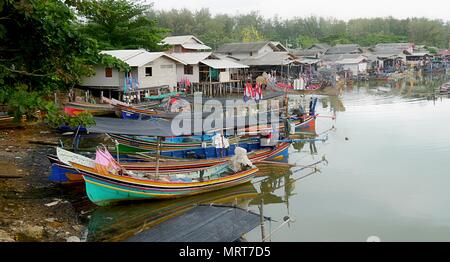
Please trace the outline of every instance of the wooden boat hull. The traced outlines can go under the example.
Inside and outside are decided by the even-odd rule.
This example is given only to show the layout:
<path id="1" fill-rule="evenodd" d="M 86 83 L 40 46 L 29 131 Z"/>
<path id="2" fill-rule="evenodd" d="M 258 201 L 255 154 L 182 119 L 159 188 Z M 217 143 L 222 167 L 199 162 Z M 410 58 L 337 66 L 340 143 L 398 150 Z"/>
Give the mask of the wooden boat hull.
<path id="1" fill-rule="evenodd" d="M 51 175 L 49 176 L 49 180 L 56 183 L 78 183 L 83 182 L 82 175 L 74 168 L 59 161 L 57 157 L 49 155 L 48 158 L 52 165 L 51 168 Z M 161 172 L 176 172 L 182 170 L 192 170 L 209 167 L 227 162 L 230 158 L 226 156 L 225 158 L 211 159 L 202 159 L 191 161 L 179 161 L 161 162 L 158 168 Z M 264 160 L 287 162 L 288 158 L 288 149 L 291 143 L 281 143 L 273 149 L 263 149 L 258 152 L 254 152 L 254 154 L 249 155 L 249 158 L 254 164 Z M 137 163 L 122 163 L 122 166 L 126 169 L 132 171 L 149 171 L 156 170 L 156 162 L 139 162 Z"/>
<path id="2" fill-rule="evenodd" d="M 131 153 L 140 152 L 145 152 L 154 151 L 158 149 L 157 141 L 147 140 L 137 137 L 133 137 L 122 135 L 108 134 L 108 136 L 120 143 L 119 144 L 119 152 Z M 159 150 L 162 151 L 169 151 L 190 149 L 201 148 L 202 146 L 202 142 L 174 142 L 162 141 Z M 229 139 L 229 143 L 231 144 L 239 142 L 248 142 L 246 141 L 256 142 L 256 139 L 240 139 L 239 141 L 237 137 L 233 137 Z M 211 141 L 205 141 L 206 146 L 209 147 L 211 146 Z"/>
<path id="3" fill-rule="evenodd" d="M 93 115 L 105 115 L 114 114 L 115 110 L 114 109 L 111 105 L 107 104 L 96 104 L 86 103 L 70 102 L 64 105 L 64 112 L 71 116 L 75 116 L 81 114 L 79 113 L 87 112 L 92 114 Z"/>
<path id="4" fill-rule="evenodd" d="M 57 163 L 53 163 L 51 167 L 51 175 L 49 176 L 49 180 L 53 182 L 62 183 L 79 183 L 83 182 L 83 179 L 80 173 L 74 169 L 70 166 L 67 166 L 61 163 L 61 164 Z"/>
<path id="5" fill-rule="evenodd" d="M 92 168 L 82 166 L 74 163 L 73 165 L 82 175 L 86 185 L 86 191 L 89 198 L 93 203 L 102 206 L 108 205 L 115 202 L 135 200 L 156 199 L 165 199 L 176 198 L 200 194 L 226 188 L 235 186 L 249 182 L 254 178 L 258 169 L 254 168 L 223 177 L 202 182 L 164 182 L 139 179 L 109 174 L 101 174 Z"/>
<path id="6" fill-rule="evenodd" d="M 295 126 L 296 131 L 315 131 L 315 123 L 316 119 L 315 115 L 314 117 L 309 116 L 305 121 L 301 122 L 297 122 L 294 124 Z"/>

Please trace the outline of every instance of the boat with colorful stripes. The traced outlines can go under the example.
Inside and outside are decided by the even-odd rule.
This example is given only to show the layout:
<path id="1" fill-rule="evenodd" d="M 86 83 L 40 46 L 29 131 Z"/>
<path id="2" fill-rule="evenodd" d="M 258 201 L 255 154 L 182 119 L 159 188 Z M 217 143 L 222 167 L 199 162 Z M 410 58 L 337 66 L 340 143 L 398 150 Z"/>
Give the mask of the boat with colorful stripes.
<path id="1" fill-rule="evenodd" d="M 98 150 L 95 160 L 86 161 L 86 159 L 70 161 L 70 165 L 82 174 L 86 187 L 86 192 L 90 200 L 96 204 L 102 206 L 121 201 L 152 199 L 168 199 L 189 196 L 204 193 L 239 185 L 251 181 L 255 176 L 258 170 L 249 160 L 235 163 L 244 163 L 238 170 L 234 171 L 232 165 L 228 163 L 213 166 L 197 170 L 178 171 L 173 173 L 159 172 L 158 170 L 149 172 L 137 171 L 130 171 L 125 169 L 119 164 L 105 151 Z"/>
<path id="2" fill-rule="evenodd" d="M 294 128 L 296 132 L 297 131 L 308 131 L 315 132 L 315 122 L 318 115 L 308 115 L 304 117 L 294 118 L 289 119 L 289 122 L 291 126 L 291 129 Z"/>
<path id="3" fill-rule="evenodd" d="M 112 140 L 118 142 L 118 148 L 119 152 L 125 153 L 146 152 L 157 150 L 158 146 L 158 142 L 156 138 L 152 137 L 144 136 L 135 136 L 116 134 L 107 134 Z M 176 137 L 168 137 L 163 141 L 161 141 L 159 147 L 160 151 L 169 151 L 190 149 L 197 148 L 207 147 L 211 147 L 211 136 L 204 135 L 202 136 Z M 241 139 L 236 136 L 233 136 L 228 138 L 229 143 L 232 144 L 239 142 L 246 143 L 244 142 L 254 141 L 254 139 Z"/>
<path id="4" fill-rule="evenodd" d="M 91 159 L 68 151 L 61 148 L 57 148 L 57 155 L 49 155 L 47 156 L 51 164 L 51 173 L 49 177 L 50 181 L 58 183 L 78 183 L 83 181 L 81 174 L 70 165 L 70 161 L 92 161 Z M 210 167 L 216 165 L 225 163 L 230 160 L 231 157 L 223 157 L 225 158 L 207 159 L 199 159 L 195 160 L 189 159 L 184 159 L 176 160 L 170 159 L 166 161 L 161 161 L 158 166 L 158 170 L 165 172 L 177 172 L 181 170 L 193 170 Z M 271 161 L 277 161 L 286 162 L 288 158 L 288 150 L 290 143 L 283 142 L 272 148 L 266 148 L 255 151 L 248 154 L 249 159 L 254 163 L 259 163 L 266 160 Z M 155 160 L 151 161 L 131 162 L 120 163 L 124 168 L 131 171 L 155 171 L 157 166 Z"/>

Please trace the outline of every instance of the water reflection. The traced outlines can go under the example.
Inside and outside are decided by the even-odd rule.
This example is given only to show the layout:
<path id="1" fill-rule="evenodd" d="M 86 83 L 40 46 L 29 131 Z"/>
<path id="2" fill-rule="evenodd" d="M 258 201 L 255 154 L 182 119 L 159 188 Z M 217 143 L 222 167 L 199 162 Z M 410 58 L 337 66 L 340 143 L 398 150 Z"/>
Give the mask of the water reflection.
<path id="1" fill-rule="evenodd" d="M 450 114 L 450 100 L 438 95 L 435 90 L 449 79 L 444 76 L 423 76 L 416 78 L 405 78 L 386 81 L 360 83 L 346 86 L 342 96 L 320 96 L 319 115 L 337 115 L 337 119 L 318 118 L 315 131 L 299 133 L 293 137 L 300 139 L 314 138 L 329 134 L 329 140 L 324 142 L 293 143 L 290 151 L 289 162 L 297 167 L 285 166 L 261 165 L 257 178 L 250 184 L 187 198 L 97 208 L 92 214 L 89 223 L 88 241 L 120 241 L 188 210 L 194 205 L 211 203 L 241 206 L 277 220 L 252 231 L 246 236 L 248 240 L 258 241 L 267 238 L 277 241 L 365 241 L 369 235 L 378 235 L 383 241 L 410 240 L 450 240 L 450 213 L 447 208 L 450 198 L 447 186 L 450 180 L 446 174 L 450 168 L 448 160 L 450 141 L 448 134 Z M 272 236 L 271 230 L 282 223 L 285 216 L 292 218 L 287 226 Z M 309 96 L 292 96 L 294 102 L 309 101 Z M 330 162 L 328 166 L 321 158 L 324 154 Z"/>
<path id="2" fill-rule="evenodd" d="M 88 226 L 88 241 L 122 241 L 138 233 L 148 229 L 166 220 L 183 213 L 200 204 L 211 204 L 234 205 L 246 209 L 250 201 L 259 194 L 251 183 L 248 183 L 243 185 L 231 188 L 213 192 L 184 198 L 170 200 L 149 202 L 132 203 L 107 207 L 98 207 L 92 214 Z"/>

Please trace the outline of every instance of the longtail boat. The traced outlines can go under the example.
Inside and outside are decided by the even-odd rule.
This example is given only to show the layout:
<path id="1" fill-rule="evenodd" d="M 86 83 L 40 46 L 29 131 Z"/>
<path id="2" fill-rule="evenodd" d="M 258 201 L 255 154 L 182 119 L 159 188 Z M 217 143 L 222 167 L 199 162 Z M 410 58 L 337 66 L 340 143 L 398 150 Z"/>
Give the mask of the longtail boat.
<path id="1" fill-rule="evenodd" d="M 166 98 L 174 97 L 177 96 L 186 94 L 183 92 L 178 92 L 174 91 L 175 92 L 171 92 L 158 95 L 145 96 L 145 99 L 152 100 L 162 100 Z"/>
<path id="2" fill-rule="evenodd" d="M 56 156 L 51 155 L 47 156 L 51 163 L 51 174 L 49 177 L 49 181 L 60 183 L 78 183 L 83 181 L 81 174 L 70 165 L 70 161 L 75 161 L 80 163 L 82 161 L 89 163 L 92 159 L 68 151 L 58 147 Z M 192 170 L 209 167 L 216 165 L 225 163 L 230 160 L 230 157 L 225 157 L 223 158 L 209 159 L 187 160 L 177 161 L 171 160 L 161 162 L 158 167 L 160 171 L 169 172 L 176 172 L 180 170 Z M 288 153 L 288 149 L 291 143 L 281 143 L 273 148 L 266 148 L 249 153 L 248 156 L 251 161 L 256 164 L 264 160 L 281 161 L 287 161 Z M 156 171 L 156 162 L 145 161 L 145 162 L 120 163 L 124 168 L 131 171 Z"/>
<path id="3" fill-rule="evenodd" d="M 157 149 L 157 139 L 153 137 L 141 136 L 132 136 L 116 134 L 107 134 L 110 138 L 118 142 L 119 142 L 119 152 L 147 152 L 152 151 Z M 167 138 L 163 141 L 160 142 L 160 151 L 169 151 L 189 149 L 196 148 L 207 147 L 211 146 L 211 136 L 204 137 L 181 137 Z M 239 140 L 239 138 L 235 136 L 228 138 L 229 142 L 233 144 L 239 141 L 244 142 L 248 140 Z M 127 146 L 134 149 L 132 150 L 128 150 Z"/>
<path id="4" fill-rule="evenodd" d="M 175 198 L 199 194 L 213 191 L 238 185 L 251 181 L 255 176 L 258 169 L 254 166 L 235 172 L 228 163 L 216 165 L 211 167 L 197 170 L 182 171 L 174 173 L 154 172 L 128 171 L 121 166 L 103 151 L 97 151 L 96 160 L 84 161 L 80 161 L 70 162 L 71 166 L 81 173 L 85 182 L 87 195 L 92 202 L 101 206 L 108 205 L 115 202 L 130 200 L 157 199 L 166 199 Z"/>
<path id="5" fill-rule="evenodd" d="M 87 112 L 93 115 L 105 115 L 114 114 L 114 111 L 115 113 L 114 107 L 109 104 L 97 104 L 82 102 L 69 102 L 64 105 L 64 110 L 67 114 L 71 116 L 75 116 L 83 112 Z"/>

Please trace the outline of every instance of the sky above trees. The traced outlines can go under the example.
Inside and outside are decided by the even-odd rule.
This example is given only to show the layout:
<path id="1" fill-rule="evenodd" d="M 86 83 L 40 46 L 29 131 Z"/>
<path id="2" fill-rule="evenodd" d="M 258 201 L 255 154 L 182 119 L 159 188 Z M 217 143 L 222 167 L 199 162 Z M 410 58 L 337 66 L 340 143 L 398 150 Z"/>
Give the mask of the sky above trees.
<path id="1" fill-rule="evenodd" d="M 203 8 L 209 8 L 213 14 L 223 13 L 232 14 L 242 14 L 257 10 L 263 16 L 269 18 L 277 15 L 283 18 L 292 18 L 298 16 L 313 16 L 332 17 L 345 20 L 356 18 L 381 17 L 392 16 L 396 18 L 420 17 L 424 17 L 432 19 L 441 19 L 446 21 L 450 21 L 450 1 L 446 0 L 430 0 L 426 1 L 406 0 L 382 0 L 372 1 L 350 0 L 341 0 L 337 1 L 329 0 L 300 1 L 296 0 L 281 0 L 277 1 L 269 0 L 229 0 L 225 1 L 221 0 L 146 0 L 149 2 L 154 1 L 154 9 L 159 9 L 166 10 L 174 8 L 178 9 L 183 8 L 187 8 L 191 10 L 197 10 Z"/>

